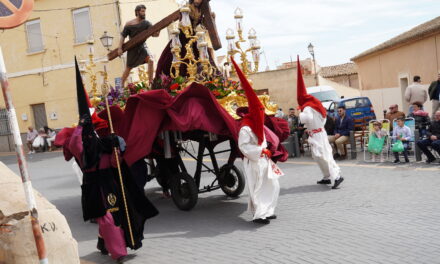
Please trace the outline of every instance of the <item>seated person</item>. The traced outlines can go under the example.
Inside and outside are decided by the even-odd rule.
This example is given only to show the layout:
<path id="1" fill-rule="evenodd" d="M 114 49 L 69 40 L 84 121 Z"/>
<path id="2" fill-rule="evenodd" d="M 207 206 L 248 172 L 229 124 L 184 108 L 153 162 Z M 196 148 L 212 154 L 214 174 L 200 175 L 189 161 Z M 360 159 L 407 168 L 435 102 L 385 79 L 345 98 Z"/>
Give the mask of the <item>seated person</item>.
<path id="1" fill-rule="evenodd" d="M 394 127 L 392 137 L 394 141 L 401 140 L 404 148 L 403 153 L 405 160 L 406 163 L 410 162 L 409 161 L 408 157 L 409 141 L 410 141 L 412 136 L 411 131 L 409 127 L 405 125 L 405 119 L 403 118 L 398 118 L 397 121 L 397 125 L 398 126 Z M 395 159 L 394 163 L 400 163 L 399 154 L 399 152 L 394 152 Z"/>
<path id="2" fill-rule="evenodd" d="M 386 130 L 382 128 L 382 123 L 378 121 L 375 121 L 373 124 L 373 131 L 370 135 L 369 144 L 372 144 L 374 139 L 384 139 L 388 134 Z M 384 162 L 383 155 L 381 155 L 384 148 L 383 147 L 384 145 L 382 140 L 382 149 L 378 150 L 379 149 L 371 151 L 370 147 L 369 145 L 368 151 L 372 153 L 372 161 L 375 162 L 377 154 L 378 155 L 380 156 L 380 162 Z"/>
<path id="3" fill-rule="evenodd" d="M 38 133 L 31 125 L 30 127 L 29 125 L 26 139 L 27 141 L 27 146 L 29 150 L 29 154 L 35 153 L 35 151 L 32 145 L 35 139 L 38 135 Z"/>
<path id="4" fill-rule="evenodd" d="M 422 140 L 417 141 L 417 145 L 423 152 L 427 157 L 428 158 L 425 162 L 430 163 L 436 160 L 436 159 L 429 149 L 426 147 L 431 146 L 433 150 L 438 151 L 436 152 L 440 154 L 440 111 L 436 111 L 434 115 L 435 120 L 431 121 L 430 125 L 427 131 L 427 138 Z"/>
<path id="5" fill-rule="evenodd" d="M 386 120 L 387 118 L 390 122 L 390 128 L 392 131 L 393 127 L 393 121 L 398 118 L 405 118 L 405 114 L 402 112 L 398 110 L 398 105 L 396 104 L 394 104 L 389 107 L 389 111 L 386 113 L 385 118 Z"/>
<path id="6" fill-rule="evenodd" d="M 344 145 L 349 142 L 350 131 L 354 130 L 354 123 L 350 116 L 346 116 L 346 109 L 344 105 L 340 105 L 338 108 L 338 116 L 335 122 L 335 136 L 328 136 L 329 142 L 336 144 L 336 152 L 334 156 L 334 159 L 342 160 L 346 159 L 346 155 Z"/>
<path id="7" fill-rule="evenodd" d="M 47 126 L 44 126 L 44 130 L 46 134 L 47 135 L 46 140 L 49 150 L 50 151 L 52 151 L 52 147 L 54 140 L 55 142 L 56 135 L 56 131 L 52 129 Z"/>
<path id="8" fill-rule="evenodd" d="M 415 122 L 416 129 L 418 129 L 420 137 L 421 138 L 422 138 L 426 137 L 427 127 L 430 121 L 429 114 L 423 110 L 422 109 L 422 104 L 421 104 L 417 102 L 413 104 L 412 103 L 413 111 L 413 112 L 407 116 L 414 118 Z"/>
<path id="9" fill-rule="evenodd" d="M 40 128 L 38 132 L 38 136 L 34 139 L 32 146 L 33 146 L 34 150 L 44 151 L 47 144 L 46 140 L 47 136 L 43 128 Z"/>
<path id="10" fill-rule="evenodd" d="M 327 116 L 326 122 L 324 126 L 325 129 L 328 136 L 333 136 L 335 133 L 335 122 L 333 117 L 329 116 Z"/>

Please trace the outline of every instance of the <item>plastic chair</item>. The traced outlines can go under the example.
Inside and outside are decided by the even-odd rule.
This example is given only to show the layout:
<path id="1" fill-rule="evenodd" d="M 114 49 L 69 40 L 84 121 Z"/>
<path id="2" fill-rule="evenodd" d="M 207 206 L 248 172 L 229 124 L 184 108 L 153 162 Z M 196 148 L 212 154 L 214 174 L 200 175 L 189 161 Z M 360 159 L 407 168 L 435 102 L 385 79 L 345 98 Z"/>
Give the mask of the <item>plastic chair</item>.
<path id="1" fill-rule="evenodd" d="M 374 128 L 373 123 L 377 121 L 382 123 L 382 129 L 386 131 L 387 135 L 385 140 L 382 152 L 379 155 L 380 160 L 384 160 L 385 161 L 389 159 L 390 143 L 390 121 L 387 119 L 382 119 L 378 120 L 371 120 L 368 124 L 368 133 L 365 135 L 364 140 L 365 144 L 364 151 L 364 161 L 367 162 L 372 162 L 372 153 L 369 153 L 368 150 L 369 136 L 373 134 L 374 132 Z"/>
<path id="2" fill-rule="evenodd" d="M 408 158 L 413 157 L 414 157 L 414 162 L 416 159 L 416 152 L 415 133 L 415 119 L 411 117 L 406 117 L 405 120 L 404 124 L 410 128 L 411 133 L 411 137 L 408 143 L 409 147 L 408 152 Z M 397 126 L 397 121 L 395 118 L 393 121 L 393 128 Z M 396 141 L 394 140 L 396 139 L 392 137 L 392 142 Z"/>

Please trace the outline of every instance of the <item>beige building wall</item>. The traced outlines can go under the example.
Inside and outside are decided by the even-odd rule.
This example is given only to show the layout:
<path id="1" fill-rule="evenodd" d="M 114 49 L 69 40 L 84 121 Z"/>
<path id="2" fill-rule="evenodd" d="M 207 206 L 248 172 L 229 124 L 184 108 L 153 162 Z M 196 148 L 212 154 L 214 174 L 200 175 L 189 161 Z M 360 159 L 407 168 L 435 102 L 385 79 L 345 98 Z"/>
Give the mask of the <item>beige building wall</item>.
<path id="1" fill-rule="evenodd" d="M 357 74 L 354 74 L 350 75 L 344 75 L 326 78 L 336 83 L 338 83 L 344 86 L 350 87 L 354 88 L 359 89 L 359 81 L 358 76 Z"/>
<path id="2" fill-rule="evenodd" d="M 414 76 L 417 75 L 421 76 L 422 84 L 427 88 L 431 82 L 435 80 L 439 71 L 440 60 L 439 56 L 440 52 L 440 34 L 423 39 L 412 43 L 384 51 L 378 54 L 373 54 L 363 58 L 354 60 L 358 67 L 361 93 L 364 96 L 370 96 L 376 111 L 387 109 L 389 105 L 396 103 L 400 109 L 407 113 L 409 107 L 403 99 L 406 83 L 411 84 Z M 428 101 L 425 105 L 425 109 L 431 112 L 431 103 Z"/>
<path id="3" fill-rule="evenodd" d="M 290 107 L 297 107 L 297 76 L 297 72 L 296 68 L 290 68 L 288 69 L 283 69 L 270 71 L 260 72 L 250 75 L 249 78 L 253 83 L 253 88 L 257 90 L 261 90 L 268 89 L 270 97 L 273 102 L 277 103 L 280 108 L 286 113 Z M 305 75 L 304 79 L 306 87 L 313 86 L 315 85 L 315 81 L 314 76 L 310 75 Z"/>
<path id="4" fill-rule="evenodd" d="M 134 18 L 134 6 L 140 2 L 125 0 L 120 1 L 100 0 L 91 1 L 85 0 L 40 0 L 35 2 L 34 10 L 28 20 L 40 19 L 44 50 L 33 54 L 27 52 L 27 41 L 25 25 L 9 30 L 4 30 L 1 34 L 0 42 L 3 52 L 14 103 L 16 110 L 20 129 L 23 134 L 27 127 L 34 124 L 32 105 L 45 103 L 48 126 L 56 129 L 73 125 L 78 119 L 75 78 L 73 65 L 75 56 L 80 60 L 87 60 L 90 48 L 87 43 L 75 44 L 75 37 L 72 10 L 89 6 L 92 31 L 93 48 L 97 67 L 94 70 L 104 70 L 102 61 L 106 59 L 107 50 L 101 45 L 100 38 L 106 30 L 109 35 L 114 37 L 112 48 L 116 48 L 120 39 L 120 20 L 124 25 L 126 20 Z M 146 1 L 147 11 L 147 19 L 154 23 L 178 8 L 177 4 L 171 0 Z M 115 86 L 115 78 L 120 77 L 124 68 L 124 58 L 118 58 L 106 64 L 110 83 Z M 159 37 L 147 42 L 157 60 L 168 39 L 168 33 L 164 29 Z M 85 82 L 87 90 L 91 88 L 87 77 Z M 4 101 L 1 94 L 0 107 L 4 107 Z M 51 119 L 51 113 L 55 113 L 57 118 Z M 102 83 L 102 77 L 98 76 L 98 83 Z M 27 121 L 23 117 L 27 115 Z M 115 5 L 120 2 L 120 6 Z"/>

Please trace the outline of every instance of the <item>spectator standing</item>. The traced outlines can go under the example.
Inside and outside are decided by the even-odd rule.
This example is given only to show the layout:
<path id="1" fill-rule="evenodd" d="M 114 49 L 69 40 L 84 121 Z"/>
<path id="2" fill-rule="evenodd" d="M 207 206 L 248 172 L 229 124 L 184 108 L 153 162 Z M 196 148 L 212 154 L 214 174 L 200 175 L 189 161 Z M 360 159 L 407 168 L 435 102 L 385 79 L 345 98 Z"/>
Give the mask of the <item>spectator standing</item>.
<path id="1" fill-rule="evenodd" d="M 436 112 L 440 107 L 439 98 L 440 100 L 440 71 L 438 74 L 438 79 L 430 84 L 428 91 L 430 100 L 432 101 L 432 112 L 433 118 L 434 120 L 434 115 Z"/>
<path id="2" fill-rule="evenodd" d="M 396 119 L 401 118 L 405 118 L 405 114 L 403 112 L 399 111 L 398 110 L 398 105 L 396 104 L 394 104 L 389 107 L 389 112 L 385 115 L 385 119 L 388 119 L 390 122 L 390 128 L 392 131 L 393 127 L 393 121 Z"/>
<path id="3" fill-rule="evenodd" d="M 36 153 L 32 145 L 35 139 L 38 135 L 38 132 L 31 126 L 28 127 L 27 138 L 27 146 L 29 150 L 28 154 Z"/>
<path id="4" fill-rule="evenodd" d="M 299 121 L 298 116 L 296 116 L 296 113 L 294 108 L 289 108 L 289 114 L 287 119 L 291 135 L 292 134 L 293 134 L 298 125 Z"/>
<path id="5" fill-rule="evenodd" d="M 354 130 L 354 125 L 353 121 L 350 117 L 346 115 L 346 110 L 345 106 L 341 105 L 338 108 L 338 116 L 335 123 L 335 136 L 328 136 L 329 142 L 336 144 L 336 152 L 334 156 L 334 159 L 342 160 L 346 159 L 346 154 L 344 148 L 344 144 L 346 144 L 349 140 L 350 131 Z"/>
<path id="6" fill-rule="evenodd" d="M 406 88 L 405 95 L 405 101 L 409 103 L 410 105 L 409 109 L 409 113 L 410 115 L 413 111 L 413 104 L 417 103 L 421 105 L 421 109 L 423 109 L 423 104 L 427 101 L 428 97 L 428 94 L 424 87 L 421 84 L 421 80 L 420 76 L 414 76 L 413 80 L 413 84 L 412 84 Z"/>
<path id="7" fill-rule="evenodd" d="M 403 153 L 405 160 L 406 164 L 407 163 L 409 162 L 408 155 L 409 142 L 412 136 L 411 131 L 409 127 L 405 125 L 405 118 L 398 118 L 397 121 L 397 125 L 393 130 L 393 134 L 392 136 L 394 141 L 400 140 L 403 144 L 404 148 Z M 400 163 L 399 154 L 399 152 L 394 152 L 395 159 L 394 163 Z"/>
<path id="8" fill-rule="evenodd" d="M 426 147 L 431 146 L 433 150 L 438 151 L 436 152 L 440 154 L 440 111 L 436 111 L 434 115 L 434 120 L 432 120 L 428 129 L 427 135 L 427 139 L 425 139 L 417 141 L 418 146 L 428 158 L 425 162 L 430 163 L 436 160 L 436 159 L 429 149 Z"/>
<path id="9" fill-rule="evenodd" d="M 304 151 L 303 147 L 305 131 L 304 124 L 300 123 L 299 117 L 297 116 L 294 108 L 290 108 L 289 111 L 289 115 L 287 119 L 289 125 L 290 133 L 292 134 L 297 133 L 299 144 L 300 152 L 303 153 Z"/>

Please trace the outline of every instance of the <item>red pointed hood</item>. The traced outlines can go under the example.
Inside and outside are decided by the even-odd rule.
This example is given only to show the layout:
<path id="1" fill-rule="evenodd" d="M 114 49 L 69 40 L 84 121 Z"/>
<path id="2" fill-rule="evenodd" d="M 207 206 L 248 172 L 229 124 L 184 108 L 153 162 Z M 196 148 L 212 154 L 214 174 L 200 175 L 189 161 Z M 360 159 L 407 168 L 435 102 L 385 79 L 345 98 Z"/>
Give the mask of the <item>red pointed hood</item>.
<path id="1" fill-rule="evenodd" d="M 313 96 L 308 94 L 306 90 L 306 85 L 305 87 L 304 81 L 301 70 L 301 64 L 300 66 L 299 56 L 297 56 L 297 99 L 300 109 L 302 110 L 307 106 L 309 106 L 320 113 L 325 118 L 327 113 L 321 102 L 316 98 Z"/>
<path id="2" fill-rule="evenodd" d="M 241 70 L 232 57 L 231 56 L 231 60 L 233 64 L 238 76 L 240 80 L 240 83 L 245 92 L 248 101 L 248 105 L 249 113 L 245 115 L 242 121 L 242 126 L 249 126 L 258 139 L 258 144 L 261 145 L 264 139 L 264 111 L 265 109 L 251 86 L 249 82 Z"/>

